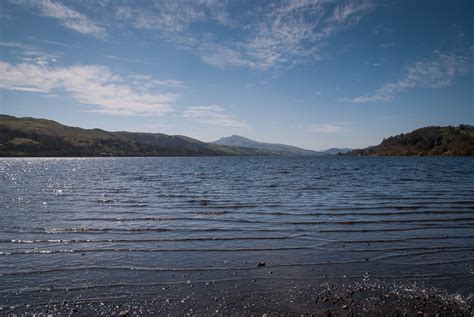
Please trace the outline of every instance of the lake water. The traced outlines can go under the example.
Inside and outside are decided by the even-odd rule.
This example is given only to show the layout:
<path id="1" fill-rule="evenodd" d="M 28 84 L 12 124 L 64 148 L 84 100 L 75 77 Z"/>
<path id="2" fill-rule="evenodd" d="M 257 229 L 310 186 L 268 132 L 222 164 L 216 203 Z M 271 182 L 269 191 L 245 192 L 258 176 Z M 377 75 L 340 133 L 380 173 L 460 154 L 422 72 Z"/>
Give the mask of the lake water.
<path id="1" fill-rule="evenodd" d="M 188 157 L 184 158 L 136 158 L 0 159 L 0 304 L 2 309 L 10 309 L 15 305 L 37 305 L 75 301 L 99 303 L 115 300 L 151 300 L 156 297 L 184 302 L 195 294 L 219 294 L 230 299 L 237 292 L 271 292 L 280 287 L 306 285 L 328 279 L 342 283 L 358 279 L 410 284 L 428 288 L 435 287 L 465 298 L 474 292 L 474 158 L 391 158 L 331 157 L 298 158 L 240 157 Z"/>

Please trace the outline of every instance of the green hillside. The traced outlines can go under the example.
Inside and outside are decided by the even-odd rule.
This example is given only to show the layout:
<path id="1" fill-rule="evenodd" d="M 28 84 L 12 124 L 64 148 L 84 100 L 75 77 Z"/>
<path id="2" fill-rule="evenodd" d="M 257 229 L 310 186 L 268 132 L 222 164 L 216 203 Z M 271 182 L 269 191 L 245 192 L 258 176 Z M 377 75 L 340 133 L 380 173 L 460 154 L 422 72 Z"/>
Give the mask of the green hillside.
<path id="1" fill-rule="evenodd" d="M 279 144 L 262 142 L 255 141 L 238 135 L 231 135 L 233 136 L 220 138 L 220 139 L 211 143 L 216 144 L 229 146 L 251 148 L 261 150 L 266 152 L 271 153 L 276 156 L 280 155 L 289 156 L 309 156 L 322 155 L 319 152 L 300 148 L 293 146 L 283 144 Z"/>
<path id="2" fill-rule="evenodd" d="M 31 118 L 17 118 L 12 116 L 0 115 L 0 156 L 50 156 L 54 157 L 63 156 L 165 156 L 198 155 L 268 155 L 268 153 L 251 149 L 223 146 L 202 142 L 185 136 L 172 136 L 164 134 L 119 132 L 110 132 L 98 129 L 85 129 L 66 126 L 51 120 Z"/>
<path id="3" fill-rule="evenodd" d="M 376 156 L 474 156 L 474 126 L 468 125 L 461 125 L 456 127 L 450 126 L 443 127 L 435 126 L 427 127 L 418 129 L 406 134 L 402 134 L 384 139 L 380 145 L 364 149 L 351 151 L 347 155 Z"/>

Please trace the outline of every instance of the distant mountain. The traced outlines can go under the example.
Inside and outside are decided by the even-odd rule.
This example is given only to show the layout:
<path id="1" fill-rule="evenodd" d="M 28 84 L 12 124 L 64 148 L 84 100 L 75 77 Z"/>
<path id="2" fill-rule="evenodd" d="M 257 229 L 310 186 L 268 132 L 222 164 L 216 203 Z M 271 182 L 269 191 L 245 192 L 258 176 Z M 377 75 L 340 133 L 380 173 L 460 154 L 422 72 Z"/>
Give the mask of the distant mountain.
<path id="1" fill-rule="evenodd" d="M 441 127 L 437 126 L 426 127 L 418 129 L 406 134 L 402 134 L 384 139 L 380 145 L 374 146 L 364 149 L 354 150 L 345 154 L 350 155 L 373 156 L 470 156 L 474 156 L 474 126 L 470 125 L 460 125 L 456 127 L 450 126 Z"/>
<path id="2" fill-rule="evenodd" d="M 320 153 L 316 151 L 308 150 L 289 145 L 269 143 L 255 141 L 241 136 L 235 135 L 231 135 L 233 136 L 220 138 L 220 139 L 211 143 L 215 144 L 229 146 L 256 149 L 272 153 L 273 155 L 310 156 L 320 155 Z"/>
<path id="3" fill-rule="evenodd" d="M 346 148 L 332 148 L 322 151 L 320 151 L 321 154 L 326 155 L 333 155 L 344 154 L 348 152 L 353 150 L 354 149 Z"/>
<path id="4" fill-rule="evenodd" d="M 6 115 L 0 115 L 0 156 L 51 156 L 55 157 L 62 156 L 179 156 L 198 155 L 271 155 L 271 152 L 260 151 L 255 149 L 232 147 L 207 143 L 184 136 L 172 136 L 164 134 L 152 133 L 110 132 L 98 129 L 88 129 L 66 126 L 51 120 L 31 118 L 18 118 Z"/>

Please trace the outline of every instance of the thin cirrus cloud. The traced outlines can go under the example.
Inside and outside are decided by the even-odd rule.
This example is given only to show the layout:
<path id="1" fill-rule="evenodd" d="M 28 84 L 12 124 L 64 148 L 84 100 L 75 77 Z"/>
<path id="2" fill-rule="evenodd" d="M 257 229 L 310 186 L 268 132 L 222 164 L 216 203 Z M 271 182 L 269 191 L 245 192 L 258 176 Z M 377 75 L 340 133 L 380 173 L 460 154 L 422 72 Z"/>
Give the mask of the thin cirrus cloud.
<path id="1" fill-rule="evenodd" d="M 55 67 L 47 64 L 29 63 L 12 64 L 0 61 L 0 89 L 50 94 L 53 90 L 62 90 L 68 93 L 77 101 L 81 103 L 95 106 L 94 112 L 119 115 L 153 115 L 158 116 L 173 111 L 171 105 L 179 96 L 174 93 L 168 93 L 158 94 L 149 92 L 145 85 L 149 80 L 137 78 L 133 79 L 114 73 L 108 67 L 97 65 L 80 65 L 65 67 Z"/>
<path id="2" fill-rule="evenodd" d="M 91 35 L 98 38 L 103 38 L 107 36 L 106 28 L 98 25 L 89 18 L 76 10 L 57 1 L 47 0 L 36 1 L 32 0 L 29 3 L 40 11 L 40 14 L 44 16 L 56 19 L 65 27 L 83 34 Z"/>
<path id="3" fill-rule="evenodd" d="M 374 4 L 370 1 L 366 0 L 360 1 L 353 1 L 343 2 L 335 7 L 331 17 L 328 18 L 328 21 L 336 22 L 340 24 L 341 23 L 345 23 L 345 25 L 350 25 L 359 22 L 360 19 L 374 8 Z"/>
<path id="4" fill-rule="evenodd" d="M 2 47 L 6 50 L 13 50 L 16 56 L 24 60 L 33 59 L 37 59 L 50 60 L 54 61 L 61 57 L 62 53 L 52 52 L 47 52 L 38 48 L 18 42 L 8 42 L 0 41 L 0 47 Z"/>
<path id="5" fill-rule="evenodd" d="M 27 38 L 31 40 L 48 44 L 70 48 L 80 48 L 80 47 L 78 43 L 74 44 L 66 43 L 55 41 L 48 40 L 42 39 L 37 38 L 32 36 L 27 36 Z"/>
<path id="6" fill-rule="evenodd" d="M 197 48 L 203 62 L 222 68 L 226 66 L 245 66 L 263 70 L 267 70 L 282 65 L 291 65 L 320 59 L 319 52 L 325 44 L 324 41 L 340 31 L 356 23 L 374 8 L 372 2 L 368 1 L 340 3 L 331 11 L 327 4 L 316 1 L 298 1 L 297 0 L 257 10 L 254 27 L 248 29 L 255 30 L 246 34 L 243 40 L 232 44 L 226 43 L 206 43 Z"/>
<path id="7" fill-rule="evenodd" d="M 20 2 L 29 4 L 38 10 L 40 15 L 56 19 L 65 27 L 83 34 L 91 35 L 97 38 L 104 38 L 118 29 L 131 28 L 142 31 L 150 31 L 150 36 L 159 36 L 180 48 L 198 55 L 203 62 L 218 68 L 237 67 L 265 70 L 307 62 L 320 60 L 320 50 L 326 45 L 326 41 L 340 31 L 350 27 L 357 23 L 365 16 L 373 11 L 375 4 L 372 0 L 353 1 L 349 0 L 338 2 L 311 0 L 291 0 L 275 3 L 262 2 L 250 3 L 252 7 L 238 15 L 231 15 L 227 9 L 227 2 L 218 0 L 187 1 L 183 0 L 166 0 L 146 2 L 142 7 L 132 6 L 123 1 L 109 2 L 107 7 L 96 6 L 95 11 L 102 10 L 103 23 L 99 24 L 84 14 L 57 0 L 46 0 L 42 1 L 31 0 Z M 216 32 L 208 28 L 203 31 L 191 26 L 198 23 L 217 23 Z M 223 37 L 221 30 L 229 31 L 230 36 Z"/>
<path id="8" fill-rule="evenodd" d="M 121 57 L 114 55 L 104 55 L 103 57 L 119 62 L 136 63 L 152 66 L 160 66 L 158 65 L 160 64 L 151 62 L 138 58 L 127 58 Z"/>
<path id="9" fill-rule="evenodd" d="M 231 66 L 267 70 L 280 65 L 291 65 L 306 61 L 319 59 L 319 50 L 326 44 L 323 42 L 338 32 L 355 24 L 363 17 L 372 11 L 375 6 L 372 1 L 366 0 L 357 2 L 349 1 L 334 4 L 312 0 L 291 0 L 282 3 L 274 4 L 266 4 L 258 3 L 254 9 L 239 19 L 230 16 L 226 10 L 225 3 L 220 1 L 189 2 L 177 1 L 164 1 L 148 10 L 134 8 L 122 5 L 115 10 L 117 20 L 140 30 L 158 30 L 161 36 L 181 47 L 198 54 L 203 62 L 222 69 Z M 242 32 L 232 41 L 220 39 L 217 34 L 193 34 L 188 30 L 191 23 L 212 21 Z"/>
<path id="10" fill-rule="evenodd" d="M 162 35 L 168 36 L 172 34 L 178 34 L 184 32 L 191 23 L 209 20 L 214 20 L 222 24 L 229 24 L 228 14 L 225 7 L 225 3 L 219 0 L 195 1 L 162 0 L 154 3 L 147 9 L 120 5 L 115 9 L 115 13 L 116 17 L 119 21 L 128 22 L 135 28 L 143 30 L 157 30 L 161 31 Z"/>
<path id="11" fill-rule="evenodd" d="M 318 124 L 309 125 L 307 128 L 308 131 L 312 133 L 332 134 L 339 133 L 345 131 L 347 131 L 347 126 L 351 123 L 347 122 L 342 122 L 338 123 L 334 123 Z"/>
<path id="12" fill-rule="evenodd" d="M 213 125 L 227 127 L 240 128 L 244 128 L 248 127 L 247 123 L 243 121 L 239 121 L 234 117 L 225 113 L 224 109 L 218 106 L 195 106 L 193 107 L 188 107 L 183 113 L 183 117 L 190 118 L 204 124 L 208 124 Z"/>
<path id="13" fill-rule="evenodd" d="M 146 88 L 151 89 L 157 86 L 171 87 L 180 88 L 184 88 L 186 87 L 184 83 L 182 81 L 169 79 L 156 79 L 151 76 L 145 75 L 134 74 L 128 76 L 128 79 L 137 86 L 145 87 Z"/>
<path id="14" fill-rule="evenodd" d="M 360 104 L 374 102 L 388 102 L 393 100 L 396 95 L 406 90 L 417 87 L 424 88 L 430 88 L 434 89 L 451 86 L 454 82 L 456 76 L 463 74 L 469 71 L 470 63 L 469 57 L 452 53 L 443 53 L 439 51 L 433 51 L 433 58 L 420 60 L 412 64 L 407 68 L 403 77 L 396 81 L 388 83 L 384 85 L 373 93 L 368 95 L 351 98 L 342 98 L 340 101 Z"/>

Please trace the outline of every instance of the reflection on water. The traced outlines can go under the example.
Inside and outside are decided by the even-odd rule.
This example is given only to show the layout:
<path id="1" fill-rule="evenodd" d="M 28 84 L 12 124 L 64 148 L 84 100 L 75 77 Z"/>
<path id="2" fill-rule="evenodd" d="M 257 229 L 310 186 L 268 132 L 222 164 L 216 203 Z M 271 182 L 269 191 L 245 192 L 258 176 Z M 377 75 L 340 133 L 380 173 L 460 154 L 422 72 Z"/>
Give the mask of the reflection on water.
<path id="1" fill-rule="evenodd" d="M 474 160 L 470 158 L 286 158 L 211 157 L 205 158 L 116 158 L 81 159 L 0 159 L 0 305 L 11 305 L 36 301 L 41 302 L 88 297 L 99 300 L 119 296 L 150 297 L 165 285 L 236 280 L 243 281 L 279 280 L 308 281 L 330 276 L 337 278 L 375 277 L 399 280 L 412 280 L 466 294 L 472 293 L 474 253 Z M 256 264 L 265 261 L 264 268 Z"/>

